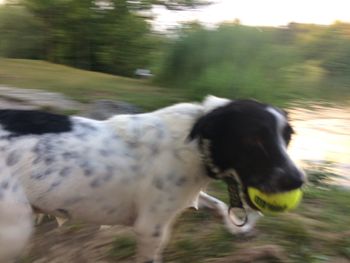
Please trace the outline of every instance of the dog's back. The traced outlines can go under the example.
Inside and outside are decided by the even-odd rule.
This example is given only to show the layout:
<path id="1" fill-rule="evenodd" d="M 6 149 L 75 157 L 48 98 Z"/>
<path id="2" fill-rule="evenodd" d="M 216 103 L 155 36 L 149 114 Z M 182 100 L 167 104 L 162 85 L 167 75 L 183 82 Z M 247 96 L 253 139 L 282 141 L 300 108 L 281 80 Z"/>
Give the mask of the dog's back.
<path id="1" fill-rule="evenodd" d="M 191 104 L 178 104 L 154 112 L 134 115 L 120 115 L 105 121 L 97 121 L 80 117 L 67 117 L 32 111 L 4 111 L 0 118 L 2 127 L 0 141 L 5 162 L 3 166 L 9 168 L 20 180 L 25 189 L 26 195 L 31 204 L 43 211 L 60 217 L 85 220 L 92 223 L 105 224 L 133 224 L 138 207 L 144 207 L 147 200 L 153 200 L 166 193 L 168 184 L 171 191 L 187 192 L 178 195 L 185 199 L 194 196 L 201 186 L 192 187 L 190 183 L 195 179 L 185 178 L 202 174 L 195 143 L 188 144 L 186 139 L 195 120 L 203 111 L 201 105 Z M 177 207 L 181 209 L 188 204 L 181 198 L 176 198 L 179 203 Z M 182 186 L 174 189 L 171 185 L 176 183 Z M 209 179 L 204 175 L 200 175 L 205 182 Z"/>

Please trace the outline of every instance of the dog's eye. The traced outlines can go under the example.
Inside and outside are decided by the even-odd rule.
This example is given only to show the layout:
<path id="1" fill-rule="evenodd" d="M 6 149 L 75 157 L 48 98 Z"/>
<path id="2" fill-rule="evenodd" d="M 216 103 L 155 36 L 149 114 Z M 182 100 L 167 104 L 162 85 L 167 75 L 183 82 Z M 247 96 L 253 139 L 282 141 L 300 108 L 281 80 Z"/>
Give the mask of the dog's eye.
<path id="1" fill-rule="evenodd" d="M 258 150 L 264 154 L 268 159 L 269 157 L 269 155 L 266 149 L 266 146 L 263 141 L 262 137 L 258 137 L 258 136 L 256 137 L 247 137 L 243 140 L 246 146 L 248 146 L 249 149 L 252 150 L 254 149 L 254 151 Z"/>
<path id="2" fill-rule="evenodd" d="M 256 136 L 251 136 L 253 137 L 247 137 L 243 138 L 243 143 L 249 145 L 258 145 L 262 144 L 262 142 L 261 138 Z"/>

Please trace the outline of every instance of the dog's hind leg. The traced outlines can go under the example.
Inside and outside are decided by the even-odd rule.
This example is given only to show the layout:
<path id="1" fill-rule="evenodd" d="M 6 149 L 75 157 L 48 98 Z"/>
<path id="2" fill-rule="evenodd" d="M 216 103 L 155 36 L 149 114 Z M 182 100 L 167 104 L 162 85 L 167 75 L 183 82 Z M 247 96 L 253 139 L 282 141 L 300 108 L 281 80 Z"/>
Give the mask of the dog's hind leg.
<path id="1" fill-rule="evenodd" d="M 58 227 L 60 227 L 68 221 L 70 220 L 66 218 L 58 217 L 56 216 L 55 218 L 58 225 Z"/>
<path id="2" fill-rule="evenodd" d="M 22 251 L 29 239 L 32 232 L 33 226 L 32 211 L 24 192 L 17 179 L 4 169 L 1 174 L 0 179 L 0 262 L 10 262 L 16 258 Z"/>
<path id="3" fill-rule="evenodd" d="M 260 213 L 251 209 L 247 208 L 247 223 L 243 226 L 239 227 L 234 224 L 228 213 L 228 207 L 225 203 L 218 199 L 202 191 L 201 191 L 199 195 L 198 201 L 199 207 L 206 207 L 215 210 L 223 219 L 227 230 L 233 234 L 238 234 L 247 233 L 253 229 L 257 221 L 261 217 Z"/>

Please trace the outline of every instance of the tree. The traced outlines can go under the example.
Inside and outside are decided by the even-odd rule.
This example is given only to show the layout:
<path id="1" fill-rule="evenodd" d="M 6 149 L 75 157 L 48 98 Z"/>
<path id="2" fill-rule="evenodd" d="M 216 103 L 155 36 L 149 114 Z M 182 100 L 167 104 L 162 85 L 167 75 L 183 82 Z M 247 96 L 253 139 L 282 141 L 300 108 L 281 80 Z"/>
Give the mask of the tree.
<path id="1" fill-rule="evenodd" d="M 5 6 L 0 8 L 0 55 L 10 57 L 21 58 L 38 59 L 43 58 L 42 50 L 44 46 L 45 39 L 42 33 L 44 26 L 41 22 L 24 8 L 19 6 L 13 7 Z"/>
<path id="2" fill-rule="evenodd" d="M 189 7 L 196 7 L 209 2 L 201 0 L 166 0 L 158 1 L 152 0 L 34 0 L 8 0 L 7 5 L 13 8 L 21 8 L 41 26 L 39 32 L 35 37 L 42 40 L 41 45 L 37 45 L 40 53 L 44 59 L 57 63 L 61 63 L 85 69 L 100 71 L 130 76 L 136 68 L 147 66 L 151 51 L 156 48 L 152 41 L 150 25 L 137 11 L 151 8 L 153 4 L 163 5 L 170 9 L 183 9 Z M 14 38 L 20 38 L 23 30 L 18 28 L 12 31 Z M 25 47 L 30 44 L 22 40 L 21 44 Z M 13 52 L 6 51 L 6 55 L 13 56 Z M 13 19 L 9 24 L 16 24 Z"/>
<path id="3" fill-rule="evenodd" d="M 101 71 L 130 76 L 136 67 L 142 67 L 146 63 L 150 44 L 147 40 L 150 32 L 150 27 L 144 20 L 133 13 L 129 7 L 129 1 L 121 0 L 114 0 L 109 2 L 110 6 L 102 5 L 97 1 L 75 0 L 49 0 L 45 1 L 37 0 L 20 0 L 13 8 L 24 8 L 44 26 L 41 29 L 41 37 L 46 38 L 42 50 L 43 57 L 47 60 L 57 63 L 61 63 L 85 69 Z"/>

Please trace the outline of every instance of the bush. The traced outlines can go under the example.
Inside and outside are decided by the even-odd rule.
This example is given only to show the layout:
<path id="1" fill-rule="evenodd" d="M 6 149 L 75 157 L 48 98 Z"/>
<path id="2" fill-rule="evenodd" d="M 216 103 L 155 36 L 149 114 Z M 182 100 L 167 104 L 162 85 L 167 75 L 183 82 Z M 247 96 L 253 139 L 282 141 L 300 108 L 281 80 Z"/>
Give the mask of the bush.
<path id="1" fill-rule="evenodd" d="M 271 29 L 264 31 L 259 31 L 255 28 L 236 25 L 224 25 L 215 30 L 198 29 L 185 34 L 171 47 L 157 79 L 160 84 L 170 87 L 178 87 L 186 89 L 194 99 L 209 93 L 229 97 L 252 97 L 267 100 L 274 99 L 270 96 L 281 96 L 287 87 L 288 76 L 284 68 L 292 65 L 299 61 L 298 53 L 292 48 L 288 46 L 277 45 L 274 35 L 275 31 Z"/>

